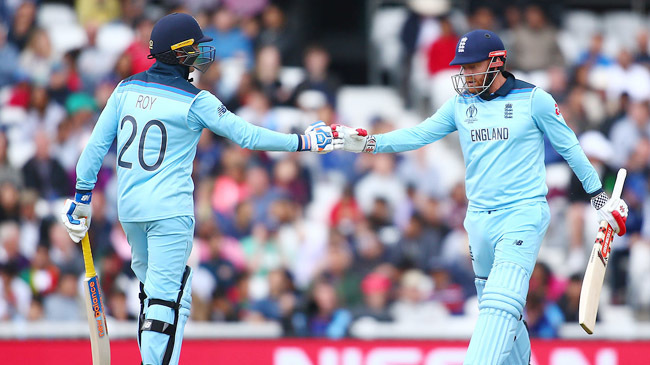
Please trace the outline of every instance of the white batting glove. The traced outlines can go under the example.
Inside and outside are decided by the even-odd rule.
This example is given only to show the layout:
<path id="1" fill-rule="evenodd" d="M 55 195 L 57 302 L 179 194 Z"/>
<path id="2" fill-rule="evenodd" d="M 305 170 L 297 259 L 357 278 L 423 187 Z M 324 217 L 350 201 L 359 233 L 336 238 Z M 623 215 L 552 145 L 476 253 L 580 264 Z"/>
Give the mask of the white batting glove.
<path id="1" fill-rule="evenodd" d="M 75 193 L 75 200 L 67 199 L 63 207 L 61 215 L 61 219 L 69 234 L 72 240 L 77 244 L 84 237 L 91 223 L 92 209 L 90 204 L 91 200 L 92 192 L 85 193 Z"/>
<path id="2" fill-rule="evenodd" d="M 376 147 L 376 140 L 374 136 L 368 134 L 366 130 L 361 128 L 353 129 L 353 128 L 341 125 L 333 125 L 332 129 L 334 137 L 334 150 L 343 150 L 356 153 L 364 152 L 369 153 L 373 153 Z"/>
<path id="3" fill-rule="evenodd" d="M 310 151 L 324 154 L 333 151 L 333 140 L 332 129 L 323 122 L 319 121 L 312 124 L 305 130 L 305 134 L 300 136 L 301 146 L 299 146 L 299 151 Z"/>
<path id="4" fill-rule="evenodd" d="M 605 220 L 619 236 L 623 236 L 626 232 L 626 221 L 628 214 L 628 207 L 623 199 L 618 199 L 608 198 L 606 193 L 602 192 L 595 197 L 591 199 L 592 204 L 597 210 L 599 222 Z M 603 204 L 601 203 L 607 201 Z"/>

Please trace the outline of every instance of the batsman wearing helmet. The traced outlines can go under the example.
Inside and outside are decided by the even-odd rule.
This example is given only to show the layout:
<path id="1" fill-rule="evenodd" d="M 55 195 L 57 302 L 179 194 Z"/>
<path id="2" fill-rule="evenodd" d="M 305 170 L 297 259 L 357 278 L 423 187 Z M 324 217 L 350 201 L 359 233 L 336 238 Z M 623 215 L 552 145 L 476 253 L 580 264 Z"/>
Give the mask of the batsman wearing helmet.
<path id="1" fill-rule="evenodd" d="M 190 313 L 192 270 L 186 264 L 192 247 L 194 224 L 192 165 L 201 132 L 206 128 L 248 149 L 276 151 L 305 151 L 326 152 L 333 149 L 331 129 L 321 122 L 312 124 L 303 135 L 277 133 L 248 123 L 232 113 L 211 93 L 196 88 L 187 80 L 193 68 L 204 72 L 214 60 L 215 48 L 199 45 L 212 39 L 205 36 L 195 19 L 188 14 L 174 13 L 161 18 L 153 28 L 150 40 L 150 58 L 157 60 L 148 70 L 121 81 L 110 97 L 77 164 L 76 196 L 65 203 L 62 219 L 72 239 L 78 243 L 84 236 L 91 221 L 91 196 L 103 158 L 117 137 L 118 216 L 131 247 L 133 271 L 141 282 L 138 340 L 143 364 L 178 364 L 184 327 Z"/>
<path id="2" fill-rule="evenodd" d="M 433 115 L 415 127 L 396 130 L 385 134 L 370 135 L 364 130 L 334 125 L 334 148 L 355 152 L 388 153 L 415 150 L 458 130 L 466 171 L 466 193 L 469 203 L 464 224 L 468 234 L 480 311 L 464 363 L 473 365 L 528 364 L 531 352 L 529 339 L 523 316 L 530 278 L 543 237 L 549 224 L 550 217 L 546 194 L 543 139 L 546 135 L 553 146 L 564 158 L 592 197 L 592 203 L 601 220 L 606 220 L 619 235 L 624 235 L 627 206 L 623 200 L 608 198 L 595 171 L 582 150 L 575 135 L 565 122 L 552 96 L 538 87 L 517 79 L 505 69 L 507 51 L 497 34 L 486 30 L 474 30 L 460 38 L 451 65 L 460 65 L 460 73 L 451 77 L 458 95 L 449 100 Z"/>

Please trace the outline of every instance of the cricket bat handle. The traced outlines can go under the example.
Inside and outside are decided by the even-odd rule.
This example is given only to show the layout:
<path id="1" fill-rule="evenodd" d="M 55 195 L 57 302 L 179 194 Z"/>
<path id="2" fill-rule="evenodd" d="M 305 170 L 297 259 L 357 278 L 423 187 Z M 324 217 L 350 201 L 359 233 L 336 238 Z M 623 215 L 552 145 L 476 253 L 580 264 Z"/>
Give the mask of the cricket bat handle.
<path id="1" fill-rule="evenodd" d="M 91 278 L 97 275 L 96 274 L 89 239 L 87 232 L 82 240 L 82 249 L 85 267 L 86 274 L 86 278 Z"/>
<path id="2" fill-rule="evenodd" d="M 612 199 L 620 199 L 621 196 L 624 183 L 627 173 L 626 169 L 622 168 L 618 170 L 618 172 L 615 184 L 613 190 L 612 195 Z"/>

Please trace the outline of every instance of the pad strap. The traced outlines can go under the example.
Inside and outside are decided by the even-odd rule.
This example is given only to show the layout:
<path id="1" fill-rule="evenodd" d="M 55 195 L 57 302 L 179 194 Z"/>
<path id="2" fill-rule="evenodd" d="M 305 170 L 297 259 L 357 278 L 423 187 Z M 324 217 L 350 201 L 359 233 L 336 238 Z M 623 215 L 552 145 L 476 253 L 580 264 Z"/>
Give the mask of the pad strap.
<path id="1" fill-rule="evenodd" d="M 152 319 L 147 319 L 142 323 L 141 331 L 152 331 L 165 334 L 173 337 L 175 333 L 175 325 L 163 321 Z"/>

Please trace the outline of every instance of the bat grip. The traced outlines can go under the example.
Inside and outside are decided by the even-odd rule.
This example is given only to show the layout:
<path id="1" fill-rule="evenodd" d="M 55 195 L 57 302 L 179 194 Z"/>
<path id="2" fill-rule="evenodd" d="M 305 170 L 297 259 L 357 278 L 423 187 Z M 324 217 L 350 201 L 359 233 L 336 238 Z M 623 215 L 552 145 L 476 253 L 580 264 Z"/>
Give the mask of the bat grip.
<path id="1" fill-rule="evenodd" d="M 86 278 L 90 278 L 96 276 L 96 274 L 89 240 L 87 232 L 82 241 L 82 249 L 84 260 L 86 274 Z"/>
<path id="2" fill-rule="evenodd" d="M 612 199 L 620 199 L 622 192 L 623 187 L 627 172 L 626 169 L 622 168 L 620 169 L 619 169 L 615 183 L 612 194 Z"/>

